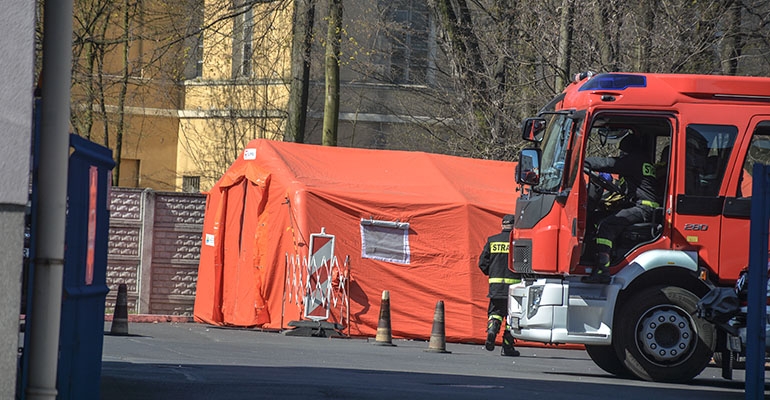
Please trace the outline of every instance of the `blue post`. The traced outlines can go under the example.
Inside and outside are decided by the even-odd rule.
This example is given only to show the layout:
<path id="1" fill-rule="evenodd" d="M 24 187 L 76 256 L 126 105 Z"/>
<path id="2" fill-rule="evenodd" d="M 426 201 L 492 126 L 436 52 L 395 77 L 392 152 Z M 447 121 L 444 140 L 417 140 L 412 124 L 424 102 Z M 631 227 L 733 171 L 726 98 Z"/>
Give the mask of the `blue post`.
<path id="1" fill-rule="evenodd" d="M 112 170 L 115 164 L 111 150 L 76 135 L 70 135 L 70 146 L 73 151 L 69 159 L 67 224 L 62 306 L 59 345 L 60 349 L 57 380 L 58 400 L 99 400 L 99 391 L 104 330 L 104 317 L 105 299 L 109 289 L 106 284 L 107 251 L 109 228 L 108 196 Z"/>
<path id="2" fill-rule="evenodd" d="M 750 247 L 748 277 L 748 300 L 745 399 L 764 399 L 765 331 L 766 317 L 767 282 L 768 262 L 768 244 L 770 216 L 770 167 L 760 164 L 755 164 L 752 175 L 753 181 L 750 232 Z"/>

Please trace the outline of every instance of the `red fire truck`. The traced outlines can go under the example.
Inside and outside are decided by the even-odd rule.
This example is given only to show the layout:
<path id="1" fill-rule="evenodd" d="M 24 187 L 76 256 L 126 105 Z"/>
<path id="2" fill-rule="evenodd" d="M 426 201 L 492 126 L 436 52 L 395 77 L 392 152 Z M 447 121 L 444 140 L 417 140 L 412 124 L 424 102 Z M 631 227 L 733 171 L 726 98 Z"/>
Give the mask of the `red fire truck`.
<path id="1" fill-rule="evenodd" d="M 521 194 L 516 206 L 517 219 L 511 237 L 510 268 L 523 276 L 523 283 L 510 287 L 508 320 L 513 337 L 538 342 L 583 344 L 594 363 L 609 373 L 655 381 L 680 382 L 691 380 L 707 366 L 716 350 L 725 348 L 726 335 L 696 313 L 696 304 L 712 287 L 731 287 L 748 263 L 752 167 L 756 163 L 770 164 L 770 78 L 697 75 L 626 73 L 597 74 L 583 73 L 534 117 L 523 121 L 523 138 L 533 144 L 520 152 L 516 177 Z M 630 134 L 655 168 L 657 200 L 646 204 L 653 208 L 652 217 L 626 227 L 612 242 L 610 267 L 611 279 L 607 284 L 581 281 L 596 266 L 596 225 L 629 197 L 618 183 L 622 176 L 603 177 L 585 167 L 587 157 L 616 156 L 618 142 Z"/>

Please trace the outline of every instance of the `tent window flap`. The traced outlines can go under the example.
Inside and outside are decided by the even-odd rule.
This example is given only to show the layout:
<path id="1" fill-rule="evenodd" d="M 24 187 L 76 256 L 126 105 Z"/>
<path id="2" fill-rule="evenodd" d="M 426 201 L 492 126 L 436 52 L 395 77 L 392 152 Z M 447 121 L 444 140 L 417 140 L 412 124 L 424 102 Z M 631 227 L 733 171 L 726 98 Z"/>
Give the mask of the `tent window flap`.
<path id="1" fill-rule="evenodd" d="M 399 222 L 361 219 L 361 226 L 362 252 L 362 258 L 366 258 L 389 262 L 404 264 L 410 264 L 410 253 L 408 233 L 409 231 L 409 223 Z"/>

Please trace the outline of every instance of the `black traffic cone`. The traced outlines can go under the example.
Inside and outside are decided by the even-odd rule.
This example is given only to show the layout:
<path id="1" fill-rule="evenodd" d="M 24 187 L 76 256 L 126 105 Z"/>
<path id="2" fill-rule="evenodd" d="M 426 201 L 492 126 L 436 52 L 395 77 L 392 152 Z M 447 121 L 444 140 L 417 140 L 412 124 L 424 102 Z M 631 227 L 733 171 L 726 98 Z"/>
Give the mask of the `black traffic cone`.
<path id="1" fill-rule="evenodd" d="M 110 335 L 128 335 L 128 321 L 127 298 L 127 288 L 126 284 L 119 284 L 118 291 L 111 328 Z"/>
<path id="2" fill-rule="evenodd" d="M 425 351 L 429 352 L 444 353 L 452 353 L 446 350 L 444 310 L 444 301 L 439 300 L 436 305 L 434 314 L 433 325 L 429 343 L 429 347 Z"/>
<path id="3" fill-rule="evenodd" d="M 389 346 L 396 346 L 392 343 L 391 326 L 389 295 L 389 291 L 385 290 L 382 293 L 382 298 L 377 331 L 374 345 Z"/>

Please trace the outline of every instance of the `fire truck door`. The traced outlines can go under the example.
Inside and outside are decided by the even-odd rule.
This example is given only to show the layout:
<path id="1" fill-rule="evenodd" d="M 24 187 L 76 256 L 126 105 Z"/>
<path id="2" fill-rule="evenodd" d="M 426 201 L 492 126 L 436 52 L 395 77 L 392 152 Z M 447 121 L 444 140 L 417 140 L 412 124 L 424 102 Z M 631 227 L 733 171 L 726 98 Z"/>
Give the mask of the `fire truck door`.
<path id="1" fill-rule="evenodd" d="M 738 132 L 737 127 L 729 125 L 691 124 L 686 127 L 684 162 L 678 163 L 680 176 L 684 176 L 684 188 L 677 197 L 676 213 L 674 234 L 680 236 L 674 239 L 674 247 L 686 250 L 697 249 L 700 261 L 714 270 L 718 269 L 720 258 L 720 240 L 722 228 L 722 214 L 725 201 L 722 189 L 726 171 Z"/>
<path id="2" fill-rule="evenodd" d="M 720 245 L 720 279 L 730 281 L 738 278 L 739 271 L 748 265 L 750 218 L 752 190 L 752 172 L 755 163 L 770 164 L 770 116 L 754 117 L 748 131 L 752 133 L 736 147 L 736 162 L 733 167 L 728 173 L 730 177 L 722 215 L 722 239 Z"/>

